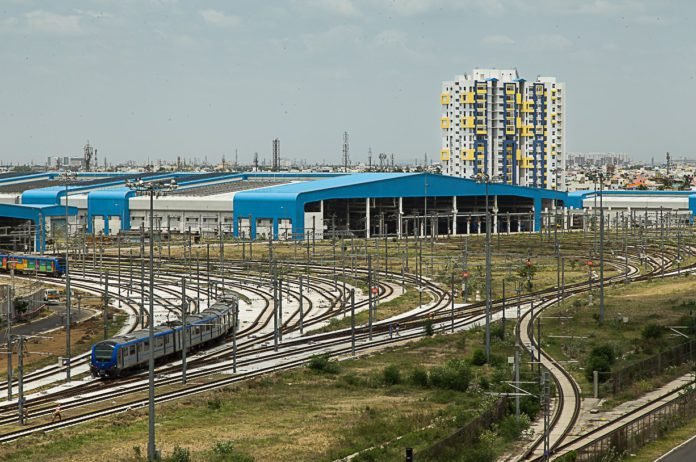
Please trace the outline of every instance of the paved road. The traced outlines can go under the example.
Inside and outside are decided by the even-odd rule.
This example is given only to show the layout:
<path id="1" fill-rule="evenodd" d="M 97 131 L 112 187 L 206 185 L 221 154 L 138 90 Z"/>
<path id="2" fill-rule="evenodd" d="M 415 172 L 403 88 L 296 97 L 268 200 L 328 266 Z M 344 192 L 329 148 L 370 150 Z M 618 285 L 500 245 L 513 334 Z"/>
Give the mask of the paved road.
<path id="1" fill-rule="evenodd" d="M 696 436 L 691 439 L 671 452 L 663 456 L 655 461 L 664 462 L 692 462 L 696 460 Z"/>
<path id="2" fill-rule="evenodd" d="M 42 333 L 65 325 L 65 318 L 66 310 L 64 305 L 47 305 L 51 312 L 49 315 L 32 321 L 28 323 L 12 324 L 12 335 L 37 335 Z M 77 309 L 73 307 L 71 311 L 73 323 L 83 321 L 94 313 L 90 310 L 83 309 L 78 313 Z M 6 329 L 2 329 L 0 333 L 0 346 L 6 342 Z"/>

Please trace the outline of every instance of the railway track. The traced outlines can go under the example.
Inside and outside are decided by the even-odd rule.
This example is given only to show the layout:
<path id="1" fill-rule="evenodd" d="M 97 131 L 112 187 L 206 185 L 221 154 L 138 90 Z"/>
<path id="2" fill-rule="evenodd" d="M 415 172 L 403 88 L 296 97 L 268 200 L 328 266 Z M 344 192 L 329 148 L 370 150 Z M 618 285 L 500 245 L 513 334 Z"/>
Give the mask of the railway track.
<path id="1" fill-rule="evenodd" d="M 271 371 L 294 367 L 301 364 L 318 351 L 330 349 L 332 355 L 344 355 L 351 351 L 346 345 L 346 331 L 340 331 L 284 341 L 278 354 L 267 344 L 273 335 L 268 333 L 252 338 L 253 332 L 247 331 L 241 336 L 247 338 L 239 343 L 238 366 L 243 369 L 258 364 L 259 360 L 265 362 L 276 360 L 288 355 L 288 348 L 293 349 L 293 359 L 288 359 L 280 365 L 258 367 L 252 371 L 200 385 L 190 386 L 185 389 L 164 393 L 157 397 L 158 403 L 224 386 Z M 356 336 L 356 351 L 364 351 L 409 338 L 422 337 L 422 323 L 425 318 L 437 323 L 451 322 L 449 294 L 430 281 L 419 280 L 417 275 L 407 275 L 402 276 L 411 284 L 421 283 L 436 297 L 432 305 L 421 313 L 401 319 L 402 335 L 399 339 L 376 339 L 366 342 L 367 328 L 360 327 Z M 143 405 L 146 400 L 136 400 L 90 413 L 86 413 L 66 419 L 64 424 L 42 424 L 0 436 L 0 441 L 9 441 L 36 431 L 43 431 L 71 425 L 107 414 L 120 412 Z M 201 370 L 189 374 L 189 378 L 201 378 L 229 370 L 229 349 L 222 348 L 188 363 Z M 322 322 L 341 313 L 337 307 L 346 294 L 339 290 L 329 290 L 320 284 L 336 284 L 331 278 L 312 276 L 311 290 L 324 291 L 325 296 L 330 292 L 339 292 L 328 297 L 331 308 L 316 322 Z M 211 281 L 222 282 L 218 271 L 225 271 L 225 290 L 249 290 L 253 277 L 230 278 L 229 273 L 241 268 L 230 262 L 211 272 Z M 475 303 L 456 313 L 455 328 L 479 321 L 483 318 L 483 303 Z M 65 409 L 75 409 L 136 393 L 141 389 L 134 387 L 118 390 L 112 394 L 103 394 L 90 400 L 79 401 Z M 157 371 L 159 375 L 158 386 L 173 384 L 180 380 L 178 366 L 171 365 Z M 551 288 L 521 297 L 521 303 L 540 298 L 547 304 L 553 303 L 558 290 Z M 381 270 L 383 279 L 379 296 L 383 298 L 394 291 L 392 285 L 383 281 L 399 281 L 402 275 Z M 331 268 L 314 266 L 296 262 L 290 265 L 298 272 L 311 270 L 318 274 L 332 272 Z M 42 401 L 28 402 L 32 407 L 32 416 L 43 417 L 50 409 L 42 406 Z M 296 329 L 295 319 L 299 316 L 296 310 L 284 322 L 282 328 L 287 334 Z M 587 282 L 566 286 L 566 295 L 570 296 L 587 290 Z M 387 321 L 373 325 L 373 336 L 385 336 L 388 326 Z M 176 271 L 165 270 L 157 280 L 171 284 L 177 276 Z M 272 316 L 267 316 L 264 323 L 260 313 L 255 323 L 259 333 L 267 325 Z M 115 381 L 116 388 L 143 380 L 138 377 L 132 377 L 129 382 Z M 269 303 L 262 289 L 257 287 L 259 295 L 267 305 L 261 312 L 267 312 Z M 285 296 L 299 298 L 299 294 L 288 285 Z M 667 263 L 654 261 L 654 267 L 667 270 Z M 6 423 L 2 405 L 0 407 L 0 425 Z M 58 395 L 50 395 L 44 403 L 54 402 Z M 493 306 L 495 311 L 504 305 L 498 300 Z M 311 300 L 307 297 L 308 309 L 311 309 Z M 364 269 L 355 269 L 364 275 Z M 191 302 L 194 297 L 186 295 Z M 559 437 L 557 447 L 563 439 Z M 313 344 L 307 345 L 309 339 Z M 179 309 L 173 306 L 172 311 Z"/>

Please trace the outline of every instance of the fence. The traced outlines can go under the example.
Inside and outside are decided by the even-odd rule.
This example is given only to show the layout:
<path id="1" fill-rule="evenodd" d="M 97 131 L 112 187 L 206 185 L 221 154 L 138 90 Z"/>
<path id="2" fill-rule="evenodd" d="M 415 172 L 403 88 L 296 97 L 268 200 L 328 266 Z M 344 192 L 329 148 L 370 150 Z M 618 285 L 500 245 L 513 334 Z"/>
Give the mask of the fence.
<path id="1" fill-rule="evenodd" d="M 474 442 L 478 437 L 482 431 L 488 428 L 494 423 L 499 421 L 506 415 L 507 401 L 505 395 L 497 400 L 488 410 L 451 435 L 447 437 L 435 444 L 417 453 L 418 459 L 443 460 L 442 456 L 449 450 L 457 446 Z"/>
<path id="2" fill-rule="evenodd" d="M 692 360 L 694 356 L 695 340 L 689 340 L 670 349 L 659 353 L 653 356 L 637 362 L 617 371 L 612 371 L 611 376 L 611 382 L 612 392 L 615 394 L 623 390 L 639 379 L 660 374 L 668 367 L 679 365 Z"/>
<path id="3" fill-rule="evenodd" d="M 696 416 L 696 391 L 687 391 L 674 401 L 668 402 L 648 413 L 622 426 L 581 448 L 575 451 L 575 462 L 592 462 L 604 460 L 609 454 L 619 455 L 633 452 L 637 449 L 661 437 L 668 431 L 681 425 L 687 420 Z"/>
<path id="4" fill-rule="evenodd" d="M 45 306 L 45 289 L 40 288 L 14 298 L 12 305 L 12 320 L 28 320 L 37 316 Z M 4 294 L 0 298 L 0 317 L 5 322 L 7 317 L 7 293 L 5 287 L 0 287 L 0 294 Z"/>

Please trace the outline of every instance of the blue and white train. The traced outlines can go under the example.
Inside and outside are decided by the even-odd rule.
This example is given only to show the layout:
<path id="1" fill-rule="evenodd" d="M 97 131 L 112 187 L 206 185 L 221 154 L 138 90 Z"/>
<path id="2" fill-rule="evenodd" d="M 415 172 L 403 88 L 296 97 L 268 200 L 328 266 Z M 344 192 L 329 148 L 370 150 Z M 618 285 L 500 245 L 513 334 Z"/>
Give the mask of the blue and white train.
<path id="1" fill-rule="evenodd" d="M 236 315 L 238 308 L 238 298 L 230 296 L 226 296 L 198 314 L 187 315 L 185 329 L 181 321 L 171 321 L 154 328 L 154 353 L 156 361 L 176 357 L 182 353 L 182 340 L 186 340 L 187 351 L 221 340 L 234 328 Z M 135 370 L 147 367 L 150 358 L 149 329 L 143 329 L 96 343 L 92 347 L 90 368 L 92 376 L 113 378 L 125 375 Z"/>

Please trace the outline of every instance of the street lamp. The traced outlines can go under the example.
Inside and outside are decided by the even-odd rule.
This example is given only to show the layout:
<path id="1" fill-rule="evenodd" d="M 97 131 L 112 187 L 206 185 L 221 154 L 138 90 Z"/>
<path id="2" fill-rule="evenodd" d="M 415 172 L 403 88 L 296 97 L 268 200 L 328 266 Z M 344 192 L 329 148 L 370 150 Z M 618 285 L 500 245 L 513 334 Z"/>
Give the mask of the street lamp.
<path id="1" fill-rule="evenodd" d="M 490 364 L 490 329 L 491 307 L 491 265 L 491 220 L 489 206 L 489 184 L 497 180 L 497 176 L 492 176 L 486 173 L 480 173 L 471 177 L 478 183 L 483 183 L 485 186 L 485 203 L 486 225 L 485 252 L 486 250 L 486 299 L 485 316 L 486 320 L 485 325 L 485 343 L 486 361 Z"/>
<path id="2" fill-rule="evenodd" d="M 66 310 L 66 357 L 65 361 L 66 367 L 66 379 L 69 383 L 71 379 L 71 337 L 70 333 L 71 325 L 71 287 L 69 269 L 69 208 L 68 204 L 69 190 L 69 184 L 73 182 L 77 176 L 76 172 L 66 171 L 59 174 L 59 181 L 63 182 L 65 186 L 65 272 L 65 280 L 66 300 L 65 304 Z"/>
<path id="3" fill-rule="evenodd" d="M 152 461 L 156 460 L 155 436 L 154 393 L 154 305 L 153 301 L 154 297 L 154 271 L 153 267 L 154 251 L 153 245 L 154 239 L 154 198 L 165 195 L 169 192 L 174 191 L 177 187 L 176 181 L 173 178 L 170 182 L 154 181 L 145 181 L 141 178 L 137 178 L 132 180 L 126 180 L 126 186 L 141 196 L 149 196 L 150 201 L 149 208 L 150 214 L 149 259 L 149 341 L 149 404 L 148 415 L 149 419 L 148 426 L 148 460 Z"/>

